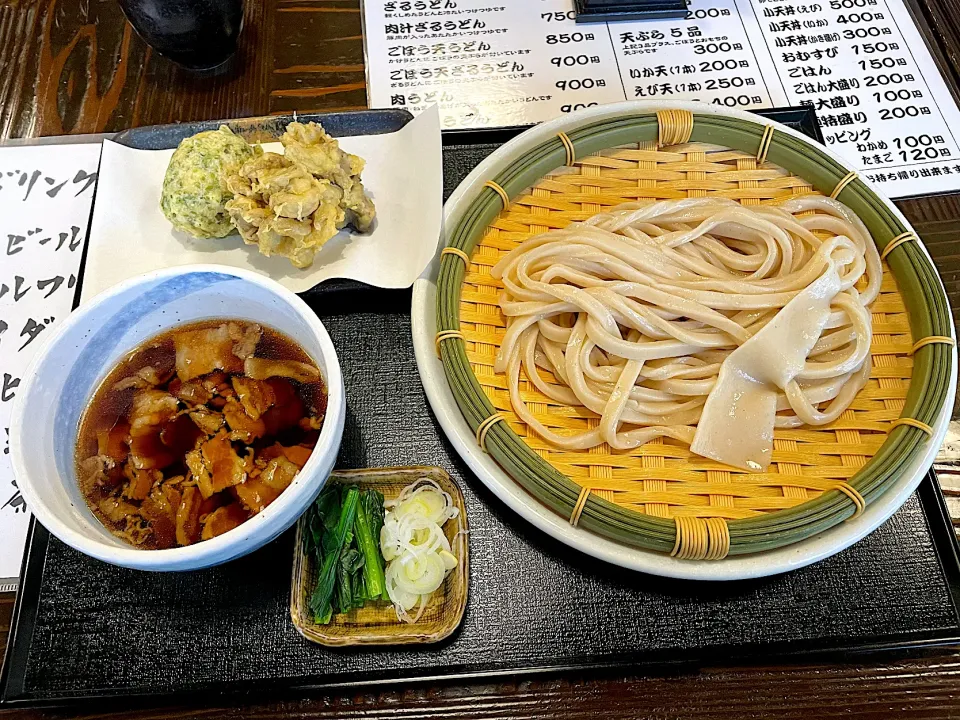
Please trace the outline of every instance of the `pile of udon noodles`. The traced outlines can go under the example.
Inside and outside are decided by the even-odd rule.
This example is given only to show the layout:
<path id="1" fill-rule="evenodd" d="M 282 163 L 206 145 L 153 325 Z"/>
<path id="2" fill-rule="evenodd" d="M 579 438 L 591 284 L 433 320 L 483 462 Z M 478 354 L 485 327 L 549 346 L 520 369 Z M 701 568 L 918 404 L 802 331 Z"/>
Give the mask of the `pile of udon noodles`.
<path id="1" fill-rule="evenodd" d="M 870 375 L 871 306 L 878 295 L 882 277 L 881 261 L 870 233 L 859 218 L 841 202 L 810 193 L 773 205 L 742 206 L 730 199 L 706 198 L 628 203 L 569 226 L 527 239 L 500 260 L 491 273 L 505 285 L 499 302 L 508 324 L 494 369 L 507 374 L 511 403 L 518 417 L 549 443 L 561 449 L 582 450 L 605 442 L 615 450 L 633 449 L 662 435 L 690 445 L 693 452 L 745 470 L 764 470 L 770 462 L 774 429 L 833 422 L 849 406 Z M 526 407 L 520 388 L 521 367 L 530 381 L 555 404 L 586 408 L 600 417 L 597 427 L 575 432 L 552 430 Z"/>

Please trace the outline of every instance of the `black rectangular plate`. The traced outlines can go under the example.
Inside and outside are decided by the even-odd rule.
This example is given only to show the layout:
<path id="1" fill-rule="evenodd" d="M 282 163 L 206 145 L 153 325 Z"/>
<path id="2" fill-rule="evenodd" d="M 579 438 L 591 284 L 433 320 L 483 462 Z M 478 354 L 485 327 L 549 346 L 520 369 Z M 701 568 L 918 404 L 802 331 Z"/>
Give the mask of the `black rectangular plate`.
<path id="1" fill-rule="evenodd" d="M 472 475 L 447 442 L 427 406 L 413 356 L 408 291 L 388 291 L 334 281 L 304 295 L 322 318 L 338 350 L 346 384 L 348 415 L 338 467 L 346 468 L 421 464 L 443 466 L 463 488 L 471 527 L 471 595 L 463 625 L 450 640 L 435 646 L 339 650 L 312 645 L 293 630 L 288 611 L 292 546 L 290 533 L 250 556 L 218 568 L 183 574 L 153 574 L 119 569 L 85 557 L 50 536 L 39 524 L 32 526 L 2 681 L 2 706 L 43 706 L 110 702 L 177 702 L 254 694 L 259 699 L 321 689 L 418 681 L 512 677 L 526 673 L 751 662 L 814 656 L 838 659 L 869 650 L 896 653 L 959 640 L 960 565 L 949 519 L 932 475 L 886 524 L 851 548 L 810 567 L 773 578 L 717 584 L 676 581 L 626 571 L 594 561 L 538 532 L 511 512 Z M 478 162 L 518 129 L 448 134 L 445 138 L 446 193 Z M 811 111 L 766 113 L 815 134 Z M 139 142 L 136 130 L 125 139 Z"/>

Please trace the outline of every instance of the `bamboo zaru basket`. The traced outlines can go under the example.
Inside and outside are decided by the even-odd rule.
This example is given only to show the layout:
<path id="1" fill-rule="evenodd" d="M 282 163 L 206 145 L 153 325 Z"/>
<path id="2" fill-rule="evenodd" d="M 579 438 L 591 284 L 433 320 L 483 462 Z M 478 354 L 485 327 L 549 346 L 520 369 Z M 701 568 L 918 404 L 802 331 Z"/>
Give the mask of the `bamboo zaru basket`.
<path id="1" fill-rule="evenodd" d="M 735 117 L 669 110 L 597 121 L 546 140 L 474 189 L 473 198 L 447 229 L 447 247 L 442 251 L 437 286 L 437 346 L 453 396 L 483 449 L 526 491 L 577 526 L 624 544 L 689 559 L 715 559 L 770 550 L 803 540 L 858 514 L 897 481 L 900 468 L 923 453 L 939 413 L 949 399 L 954 339 L 948 305 L 935 270 L 911 229 L 856 174 L 811 143 L 767 125 Z M 792 195 L 815 192 L 831 195 L 848 205 L 866 223 L 884 259 L 883 290 L 873 306 L 872 375 L 849 409 L 832 425 L 776 430 L 773 461 L 765 473 L 746 473 L 692 454 L 688 446 L 662 438 L 629 452 L 613 452 L 605 445 L 578 452 L 555 449 L 527 428 L 511 410 L 505 375 L 494 373 L 493 364 L 506 324 L 497 302 L 502 286 L 489 273 L 499 258 L 526 238 L 577 221 L 627 201 L 720 195 L 748 204 L 773 203 Z M 598 421 L 587 409 L 559 408 L 521 375 L 521 389 L 537 418 L 554 429 L 585 429 Z"/>

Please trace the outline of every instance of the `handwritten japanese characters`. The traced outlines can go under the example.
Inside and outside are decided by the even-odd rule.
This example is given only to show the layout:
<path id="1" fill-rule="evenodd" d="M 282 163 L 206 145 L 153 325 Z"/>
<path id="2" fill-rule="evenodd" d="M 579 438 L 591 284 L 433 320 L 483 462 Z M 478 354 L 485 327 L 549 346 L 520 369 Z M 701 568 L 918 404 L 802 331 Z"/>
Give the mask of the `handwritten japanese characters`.
<path id="1" fill-rule="evenodd" d="M 6 221 L 0 231 L 0 421 L 2 449 L 0 456 L 0 579 L 17 575 L 29 512 L 10 465 L 11 408 L 23 386 L 26 368 L 55 326 L 69 315 L 80 279 L 80 269 L 99 164 L 100 144 L 0 147 L 0 212 Z"/>
<path id="2" fill-rule="evenodd" d="M 26 202 L 36 187 L 50 198 L 55 198 L 67 184 L 71 183 L 71 190 L 76 190 L 75 197 L 91 189 L 97 178 L 97 172 L 89 173 L 83 170 L 78 170 L 71 180 L 69 176 L 62 173 L 56 176 L 47 175 L 41 170 L 37 169 L 27 170 L 13 169 L 3 171 L 3 176 L 0 180 L 0 193 L 6 185 L 9 194 L 22 190 L 22 201 Z"/>

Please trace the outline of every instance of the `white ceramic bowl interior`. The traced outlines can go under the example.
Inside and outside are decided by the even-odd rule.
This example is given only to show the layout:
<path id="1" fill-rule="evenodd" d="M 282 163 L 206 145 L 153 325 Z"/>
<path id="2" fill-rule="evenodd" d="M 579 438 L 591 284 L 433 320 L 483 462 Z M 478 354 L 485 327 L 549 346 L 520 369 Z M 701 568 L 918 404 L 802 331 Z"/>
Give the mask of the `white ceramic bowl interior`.
<path id="1" fill-rule="evenodd" d="M 908 499 L 930 468 L 946 433 L 952 408 L 950 402 L 942 408 L 923 452 L 901 470 L 900 478 L 859 516 L 805 540 L 768 552 L 726 558 L 722 561 L 688 561 L 620 544 L 570 524 L 524 490 L 490 456 L 479 449 L 474 434 L 459 409 L 435 351 L 437 274 L 440 266 L 436 258 L 414 285 L 412 304 L 412 332 L 418 368 L 430 404 L 440 424 L 456 450 L 482 482 L 515 512 L 554 538 L 585 553 L 618 566 L 667 577 L 704 580 L 730 580 L 760 577 L 794 570 L 835 554 L 866 536 L 882 524 Z M 696 102 L 626 102 L 591 108 L 533 127 L 500 147 L 476 167 L 458 187 L 445 205 L 444 225 L 451 228 L 481 190 L 484 181 L 492 178 L 522 155 L 562 131 L 569 133 L 578 127 L 614 117 L 656 112 L 665 109 L 684 109 L 695 113 L 736 117 L 766 126 L 772 122 L 755 114 Z M 948 397 L 953 399 L 957 382 L 957 353 L 954 349 Z M 811 143 L 807 137 L 780 123 L 772 123 L 779 131 Z M 886 201 L 890 211 L 906 225 L 910 225 L 892 202 Z M 863 176 L 859 177 L 882 198 L 882 193 Z M 826 149 L 839 164 L 848 166 L 843 159 Z"/>
<path id="2" fill-rule="evenodd" d="M 318 317 L 300 298 L 268 278 L 232 268 L 202 265 L 176 268 L 142 275 L 107 290 L 76 310 L 49 340 L 28 371 L 13 410 L 10 447 L 15 476 L 30 510 L 53 535 L 81 552 L 116 565 L 147 570 L 191 570 L 219 564 L 251 552 L 277 537 L 297 520 L 321 490 L 335 462 L 344 428 L 345 406 L 343 382 L 334 346 Z M 329 393 L 326 418 L 312 456 L 291 485 L 271 505 L 239 527 L 213 539 L 185 547 L 162 550 L 143 550 L 132 547 L 110 533 L 92 514 L 78 488 L 74 459 L 79 420 L 98 386 L 120 359 L 147 339 L 179 325 L 212 318 L 230 318 L 256 322 L 280 331 L 297 342 L 319 366 Z"/>

